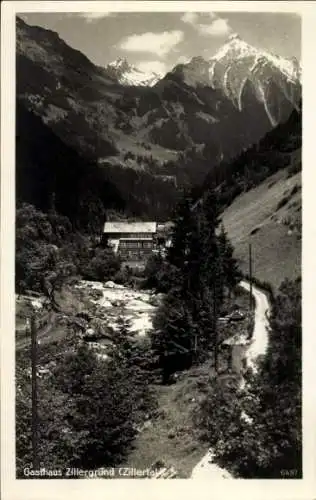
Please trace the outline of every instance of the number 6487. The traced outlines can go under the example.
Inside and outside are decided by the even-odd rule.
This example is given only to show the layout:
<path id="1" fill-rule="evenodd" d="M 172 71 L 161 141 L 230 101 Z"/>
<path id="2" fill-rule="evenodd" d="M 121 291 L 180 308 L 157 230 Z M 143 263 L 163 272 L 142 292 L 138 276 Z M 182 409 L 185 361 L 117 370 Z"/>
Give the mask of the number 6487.
<path id="1" fill-rule="evenodd" d="M 292 478 L 296 477 L 298 473 L 297 469 L 282 469 L 281 472 L 281 476 L 283 477 Z"/>

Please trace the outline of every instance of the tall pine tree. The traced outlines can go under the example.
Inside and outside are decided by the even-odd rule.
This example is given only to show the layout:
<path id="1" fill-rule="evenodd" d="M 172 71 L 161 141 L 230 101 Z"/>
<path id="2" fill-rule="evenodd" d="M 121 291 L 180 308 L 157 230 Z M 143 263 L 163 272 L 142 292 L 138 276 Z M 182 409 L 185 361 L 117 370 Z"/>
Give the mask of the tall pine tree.
<path id="1" fill-rule="evenodd" d="M 188 193 L 184 193 L 183 199 L 179 203 L 175 211 L 173 232 L 171 238 L 172 244 L 168 251 L 167 260 L 173 265 L 182 270 L 184 268 L 194 224 L 194 215 L 192 209 L 192 199 Z"/>
<path id="2" fill-rule="evenodd" d="M 237 262 L 233 257 L 233 248 L 229 242 L 226 233 L 222 230 L 218 237 L 219 216 L 220 212 L 216 193 L 208 190 L 198 204 L 193 205 L 190 196 L 185 196 L 177 209 L 172 239 L 172 244 L 167 257 L 169 263 L 177 269 L 179 278 L 175 286 L 170 289 L 162 305 L 157 314 L 155 322 L 155 331 L 152 336 L 153 349 L 159 357 L 161 366 L 164 371 L 164 380 L 168 380 L 171 359 L 175 370 L 181 361 L 186 358 L 197 362 L 205 358 L 211 350 L 216 351 L 217 345 L 216 324 L 219 311 L 223 301 L 224 288 L 232 289 L 238 281 L 239 277 Z"/>
<path id="3" fill-rule="evenodd" d="M 230 295 L 232 290 L 236 287 L 241 278 L 241 273 L 239 268 L 237 259 L 233 255 L 234 250 L 232 245 L 229 240 L 226 232 L 222 224 L 220 233 L 218 237 L 218 241 L 221 264 L 222 270 L 223 284 L 227 289 Z"/>

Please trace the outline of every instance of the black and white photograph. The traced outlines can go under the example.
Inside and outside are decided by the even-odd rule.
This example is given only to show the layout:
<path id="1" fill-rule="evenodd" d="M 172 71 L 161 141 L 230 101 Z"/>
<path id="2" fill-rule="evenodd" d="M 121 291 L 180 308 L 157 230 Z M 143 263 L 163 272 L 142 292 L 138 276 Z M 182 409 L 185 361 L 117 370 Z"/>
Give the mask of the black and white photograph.
<path id="1" fill-rule="evenodd" d="M 15 219 L 14 235 L 15 371 L 15 479 L 190 479 L 208 481 L 239 479 L 304 479 L 302 432 L 302 58 L 301 50 L 302 20 L 300 12 L 234 11 L 221 10 L 221 1 L 213 9 L 187 10 L 185 1 L 177 11 L 126 11 L 104 10 L 79 12 L 59 12 L 57 2 L 53 11 L 17 11 L 15 18 Z"/>

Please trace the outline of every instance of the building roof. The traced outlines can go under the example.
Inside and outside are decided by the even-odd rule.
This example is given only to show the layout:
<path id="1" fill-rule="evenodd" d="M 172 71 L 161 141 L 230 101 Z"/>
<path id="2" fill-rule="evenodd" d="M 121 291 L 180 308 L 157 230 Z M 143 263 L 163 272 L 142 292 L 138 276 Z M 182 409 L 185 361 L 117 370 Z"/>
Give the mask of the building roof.
<path id="1" fill-rule="evenodd" d="M 157 227 L 157 222 L 106 222 L 104 225 L 104 233 L 108 233 L 112 234 L 119 233 L 156 233 Z"/>

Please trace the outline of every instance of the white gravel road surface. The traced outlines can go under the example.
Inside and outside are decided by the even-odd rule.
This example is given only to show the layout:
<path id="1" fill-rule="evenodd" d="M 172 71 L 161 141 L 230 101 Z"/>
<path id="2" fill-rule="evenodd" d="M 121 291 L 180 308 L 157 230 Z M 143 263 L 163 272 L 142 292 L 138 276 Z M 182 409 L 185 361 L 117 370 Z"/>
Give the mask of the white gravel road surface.
<path id="1" fill-rule="evenodd" d="M 246 353 L 247 366 L 250 367 L 255 371 L 257 370 L 256 363 L 258 357 L 266 354 L 268 343 L 268 316 L 270 307 L 267 297 L 264 293 L 254 286 L 252 288 L 252 293 L 255 299 L 255 315 L 254 328 L 252 340 Z M 207 453 L 193 469 L 191 476 L 192 479 L 203 479 L 207 480 L 222 479 L 233 479 L 233 476 L 227 471 L 223 469 L 213 462 L 213 453 L 210 448 Z M 250 284 L 246 281 L 242 281 L 240 284 L 245 290 L 250 291 Z"/>

